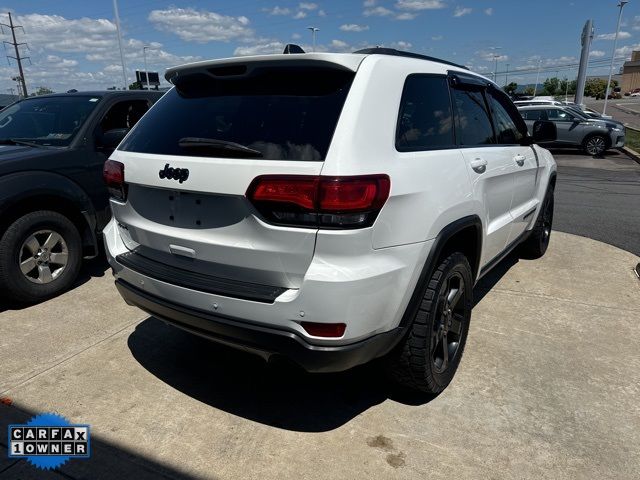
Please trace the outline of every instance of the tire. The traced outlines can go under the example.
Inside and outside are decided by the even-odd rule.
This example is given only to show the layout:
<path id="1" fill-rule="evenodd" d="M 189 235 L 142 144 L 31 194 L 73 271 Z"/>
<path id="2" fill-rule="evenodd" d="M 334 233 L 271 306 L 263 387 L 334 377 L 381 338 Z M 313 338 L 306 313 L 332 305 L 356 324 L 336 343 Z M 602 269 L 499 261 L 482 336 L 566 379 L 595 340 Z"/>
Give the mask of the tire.
<path id="1" fill-rule="evenodd" d="M 52 211 L 35 211 L 20 217 L 9 226 L 0 239 L 0 289 L 6 294 L 8 299 L 23 303 L 36 303 L 63 292 L 71 286 L 77 277 L 82 262 L 82 245 L 80 235 L 76 227 L 67 217 Z"/>
<path id="2" fill-rule="evenodd" d="M 587 154 L 594 156 L 598 156 L 603 154 L 607 150 L 608 146 L 608 141 L 604 136 L 595 134 L 597 135 L 591 135 L 585 138 L 582 145 Z"/>
<path id="3" fill-rule="evenodd" d="M 473 292 L 472 272 L 468 260 L 462 253 L 456 252 L 451 254 L 441 261 L 430 278 L 407 336 L 388 359 L 388 370 L 393 380 L 406 388 L 428 394 L 437 394 L 444 390 L 451 381 L 460 362 L 466 341 L 471 315 Z"/>
<path id="4" fill-rule="evenodd" d="M 519 250 L 520 256 L 527 259 L 534 259 L 541 258 L 547 251 L 552 230 L 553 221 L 554 199 L 554 192 L 551 188 L 547 193 L 535 224 L 528 238 L 520 245 Z"/>

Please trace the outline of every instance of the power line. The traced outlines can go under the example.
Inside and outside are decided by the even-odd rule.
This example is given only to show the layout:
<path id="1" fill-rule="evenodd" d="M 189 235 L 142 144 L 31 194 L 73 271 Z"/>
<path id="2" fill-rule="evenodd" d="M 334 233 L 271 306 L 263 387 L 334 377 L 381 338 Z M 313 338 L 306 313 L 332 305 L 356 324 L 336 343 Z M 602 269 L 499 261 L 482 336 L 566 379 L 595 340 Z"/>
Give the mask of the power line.
<path id="1" fill-rule="evenodd" d="M 567 63 L 569 64 L 550 65 L 541 67 L 539 72 L 552 72 L 564 70 L 571 70 L 579 67 L 579 63 Z M 611 61 L 611 57 L 589 61 L 588 65 L 590 68 L 603 67 L 607 66 Z M 538 72 L 538 67 L 528 67 L 524 68 L 519 68 L 513 69 L 508 72 L 510 74 L 533 73 Z M 626 61 L 628 57 L 624 56 L 614 57 L 614 61 Z M 501 71 L 503 72 L 496 72 L 500 75 L 503 75 L 507 72 Z"/>
<path id="2" fill-rule="evenodd" d="M 17 61 L 19 72 L 18 82 L 22 89 L 23 95 L 26 99 L 28 95 L 25 77 L 22 65 L 22 60 L 27 58 L 30 62 L 30 57 L 21 57 L 19 47 L 22 45 L 28 45 L 24 42 L 20 43 L 17 42 L 15 32 L 16 29 L 22 29 L 24 35 L 24 28 L 20 25 L 14 25 L 10 11 L 8 12 L 9 24 L 0 23 L 0 29 L 4 35 L 4 29 L 1 27 L 6 27 L 10 29 L 13 41 L 12 42 L 4 41 L 3 44 L 8 44 L 13 46 L 15 50 L 15 56 L 7 55 L 7 59 L 12 58 Z"/>

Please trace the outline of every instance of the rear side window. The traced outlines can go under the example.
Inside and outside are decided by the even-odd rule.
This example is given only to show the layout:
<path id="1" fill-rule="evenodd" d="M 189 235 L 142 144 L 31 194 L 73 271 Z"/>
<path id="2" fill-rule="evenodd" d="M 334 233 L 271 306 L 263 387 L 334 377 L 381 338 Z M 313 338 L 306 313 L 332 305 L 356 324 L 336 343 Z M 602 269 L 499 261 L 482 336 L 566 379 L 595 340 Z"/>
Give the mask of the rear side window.
<path id="1" fill-rule="evenodd" d="M 121 150 L 145 153 L 192 156 L 257 158 L 280 160 L 323 161 L 326 155 L 344 103 L 354 76 L 353 72 L 323 67 L 271 67 L 257 67 L 245 75 L 240 67 L 231 70 L 232 78 L 219 68 L 212 72 L 218 76 L 199 73 L 177 77 L 176 87 L 167 93 L 136 127 L 121 146 Z M 239 148 L 233 149 L 229 142 L 251 149 L 256 154 L 246 157 Z M 182 139 L 214 140 L 207 145 L 182 141 Z M 225 143 L 227 148 L 221 148 L 220 143 Z"/>
<path id="2" fill-rule="evenodd" d="M 401 101 L 396 136 L 396 150 L 401 151 L 413 151 L 428 150 L 436 148 L 450 147 L 454 145 L 451 105 L 446 77 L 441 77 L 421 75 L 411 75 L 406 80 Z"/>
<path id="3" fill-rule="evenodd" d="M 495 140 L 491 121 L 487 105 L 483 94 L 481 90 L 473 89 L 463 89 L 453 88 L 451 91 L 456 113 L 456 121 L 455 125 L 458 142 L 459 145 L 468 146 L 495 144 Z"/>

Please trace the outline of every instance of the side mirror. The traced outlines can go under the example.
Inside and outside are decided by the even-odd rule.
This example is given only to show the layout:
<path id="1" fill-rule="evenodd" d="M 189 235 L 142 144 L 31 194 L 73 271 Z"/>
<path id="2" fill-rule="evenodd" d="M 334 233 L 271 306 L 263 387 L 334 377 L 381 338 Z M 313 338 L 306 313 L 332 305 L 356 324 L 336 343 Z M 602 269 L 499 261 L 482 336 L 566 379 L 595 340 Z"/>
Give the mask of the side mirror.
<path id="1" fill-rule="evenodd" d="M 552 142 L 557 139 L 557 131 L 556 126 L 554 122 L 542 120 L 539 120 L 534 122 L 532 135 L 534 143 L 539 143 Z"/>
<path id="2" fill-rule="evenodd" d="M 105 150 L 114 150 L 119 144 L 129 131 L 128 127 L 109 130 L 103 133 L 102 137 L 98 140 L 98 147 L 99 147 Z"/>

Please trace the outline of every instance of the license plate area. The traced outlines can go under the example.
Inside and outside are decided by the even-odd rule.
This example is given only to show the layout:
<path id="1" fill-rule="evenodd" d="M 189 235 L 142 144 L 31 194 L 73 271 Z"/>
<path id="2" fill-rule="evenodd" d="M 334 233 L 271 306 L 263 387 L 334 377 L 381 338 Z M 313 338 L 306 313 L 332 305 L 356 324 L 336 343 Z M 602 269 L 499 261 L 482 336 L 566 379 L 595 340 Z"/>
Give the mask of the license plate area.
<path id="1" fill-rule="evenodd" d="M 176 228 L 187 229 L 213 229 L 231 226 L 240 223 L 249 215 L 248 206 L 244 197 L 174 190 L 150 188 L 132 185 L 129 192 L 129 202 L 139 215 L 155 223 Z"/>

